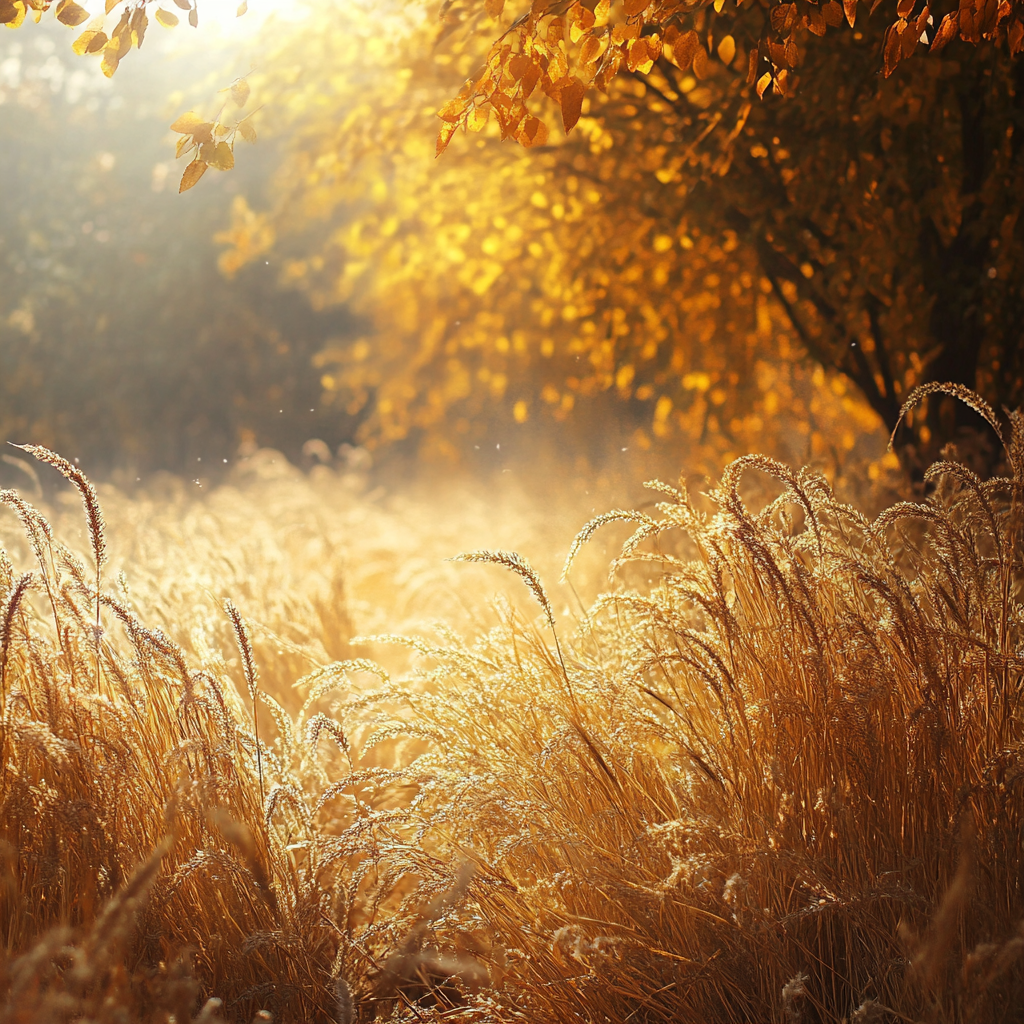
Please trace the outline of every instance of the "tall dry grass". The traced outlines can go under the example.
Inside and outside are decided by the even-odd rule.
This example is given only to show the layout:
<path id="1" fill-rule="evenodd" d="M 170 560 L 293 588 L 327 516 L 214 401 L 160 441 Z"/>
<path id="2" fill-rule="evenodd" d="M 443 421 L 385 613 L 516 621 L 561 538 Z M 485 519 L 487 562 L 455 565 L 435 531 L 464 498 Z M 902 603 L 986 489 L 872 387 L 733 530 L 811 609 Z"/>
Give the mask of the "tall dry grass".
<path id="1" fill-rule="evenodd" d="M 603 515 L 581 530 L 571 554 L 623 521 L 632 532 L 611 568 L 616 582 L 574 622 L 526 561 L 508 552 L 471 552 L 471 560 L 502 563 L 545 605 L 535 621 L 519 611 L 465 641 L 443 625 L 434 636 L 375 638 L 411 651 L 412 669 L 392 677 L 362 659 L 323 664 L 299 679 L 292 709 L 270 692 L 242 616 L 233 631 L 240 652 L 206 664 L 139 620 L 101 576 L 101 631 L 95 630 L 96 575 L 9 491 L 37 562 L 28 578 L 0 559 L 4 717 L 0 817 L 4 846 L 5 1020 L 185 1020 L 200 1016 L 247 1020 L 263 1008 L 281 1020 L 446 1019 L 501 1021 L 1014 1021 L 1024 1019 L 1021 755 L 1023 419 L 1012 416 L 1004 477 L 982 482 L 951 457 L 930 470 L 931 494 L 869 518 L 836 498 L 824 478 L 755 456 L 735 461 L 706 496 L 656 484 L 657 508 Z M 740 497 L 741 479 L 755 471 L 775 480 L 777 495 L 757 511 Z M 346 637 L 352 653 L 370 651 L 370 641 Z M 502 572 L 451 563 L 451 572 Z"/>

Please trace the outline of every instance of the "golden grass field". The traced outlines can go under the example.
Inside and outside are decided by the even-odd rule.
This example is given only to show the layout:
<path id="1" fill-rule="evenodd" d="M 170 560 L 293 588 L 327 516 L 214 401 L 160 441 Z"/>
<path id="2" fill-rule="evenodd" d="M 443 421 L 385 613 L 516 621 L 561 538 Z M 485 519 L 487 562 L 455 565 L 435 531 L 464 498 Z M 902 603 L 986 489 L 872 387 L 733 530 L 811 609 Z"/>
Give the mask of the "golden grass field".
<path id="1" fill-rule="evenodd" d="M 659 483 L 644 508 L 589 517 L 597 492 L 531 504 L 528 487 L 420 490 L 384 497 L 327 468 L 305 475 L 264 451 L 202 498 L 172 480 L 134 494 L 92 486 L 74 465 L 36 449 L 39 474 L 63 473 L 75 488 L 35 507 L 33 486 L 0 492 L 0 900 L 4 933 L 0 1019 L 15 1022 L 411 1021 L 550 1022 L 1006 1022 L 1024 1020 L 1022 845 L 1024 421 L 1012 416 L 1005 476 L 982 482 L 952 458 L 931 469 L 928 493 L 869 517 L 836 497 L 823 477 L 753 456 L 734 461 L 705 493 Z M 558 583 L 566 550 L 574 589 Z M 462 551 L 490 565 L 444 561 Z"/>

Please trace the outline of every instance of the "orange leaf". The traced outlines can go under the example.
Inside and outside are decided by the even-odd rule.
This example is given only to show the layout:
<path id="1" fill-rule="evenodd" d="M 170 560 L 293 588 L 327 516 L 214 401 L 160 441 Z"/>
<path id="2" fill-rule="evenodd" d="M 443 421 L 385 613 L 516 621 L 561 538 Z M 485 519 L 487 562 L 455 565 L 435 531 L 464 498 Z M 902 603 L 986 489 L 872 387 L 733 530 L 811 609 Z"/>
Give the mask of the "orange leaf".
<path id="1" fill-rule="evenodd" d="M 562 89 L 559 98 L 564 130 L 567 135 L 577 123 L 581 114 L 583 100 L 585 93 L 585 88 L 582 82 L 573 75 L 569 81 Z"/>
<path id="2" fill-rule="evenodd" d="M 718 43 L 717 52 L 720 59 L 725 65 L 730 65 L 735 57 L 736 53 L 736 46 L 735 41 L 732 35 L 727 35 Z"/>
<path id="3" fill-rule="evenodd" d="M 905 26 L 906 22 L 897 22 L 889 27 L 886 34 L 883 49 L 883 69 L 884 77 L 888 78 L 893 72 L 898 64 L 901 52 L 901 37 L 898 27 L 901 23 Z"/>
<path id="4" fill-rule="evenodd" d="M 447 122 L 442 125 L 437 137 L 436 150 L 436 157 L 439 157 L 447 148 L 457 128 L 457 124 Z"/>
<path id="5" fill-rule="evenodd" d="M 854 27 L 856 15 L 857 4 L 858 0 L 843 0 L 843 8 L 848 23 L 851 28 Z"/>
<path id="6" fill-rule="evenodd" d="M 457 98 L 447 102 L 438 112 L 438 116 L 444 121 L 454 123 L 458 123 L 461 119 L 464 113 L 465 105 L 463 100 Z"/>
<path id="7" fill-rule="evenodd" d="M 547 142 L 549 134 L 547 126 L 541 120 L 534 116 L 529 116 L 524 121 L 519 131 L 518 140 L 523 146 L 528 148 L 543 145 Z"/>
<path id="8" fill-rule="evenodd" d="M 485 0 L 485 10 L 488 15 L 493 18 L 499 18 L 504 7 L 505 0 Z"/>
<path id="9" fill-rule="evenodd" d="M 770 8 L 770 19 L 773 30 L 780 35 L 785 35 L 789 33 L 796 23 L 797 13 L 796 5 L 792 3 L 786 3 Z"/>
<path id="10" fill-rule="evenodd" d="M 709 65 L 709 60 L 707 52 L 702 45 L 698 44 L 697 49 L 693 56 L 693 73 L 699 79 L 705 78 L 707 74 Z"/>
<path id="11" fill-rule="evenodd" d="M 763 95 L 770 85 L 772 81 L 772 77 L 771 73 L 767 71 L 761 75 L 757 82 L 756 89 L 758 97 L 763 99 Z"/>
<path id="12" fill-rule="evenodd" d="M 627 68 L 632 72 L 636 71 L 638 67 L 647 62 L 649 58 L 645 39 L 642 37 L 635 40 L 631 43 L 627 52 Z"/>
<path id="13" fill-rule="evenodd" d="M 591 34 L 586 37 L 583 41 L 580 49 L 579 60 L 580 64 L 589 64 L 594 62 L 601 48 L 601 44 L 599 39 Z"/>
<path id="14" fill-rule="evenodd" d="M 179 194 L 192 188 L 200 179 L 207 169 L 207 165 L 204 161 L 196 159 L 186 166 L 179 187 Z"/>
<path id="15" fill-rule="evenodd" d="M 632 17 L 641 13 L 647 8 L 650 0 L 625 0 L 624 5 L 624 10 L 627 17 Z"/>
<path id="16" fill-rule="evenodd" d="M 695 31 L 691 30 L 683 34 L 678 35 L 671 44 L 673 53 L 674 63 L 682 70 L 687 70 L 690 66 L 697 51 L 700 47 L 699 37 Z"/>
<path id="17" fill-rule="evenodd" d="M 940 52 L 956 35 L 959 27 L 959 12 L 954 11 L 946 15 L 942 21 L 930 47 L 931 52 Z"/>
<path id="18" fill-rule="evenodd" d="M 822 9 L 826 24 L 832 27 L 837 27 L 841 25 L 844 17 L 843 7 L 834 0 L 829 0 Z"/>

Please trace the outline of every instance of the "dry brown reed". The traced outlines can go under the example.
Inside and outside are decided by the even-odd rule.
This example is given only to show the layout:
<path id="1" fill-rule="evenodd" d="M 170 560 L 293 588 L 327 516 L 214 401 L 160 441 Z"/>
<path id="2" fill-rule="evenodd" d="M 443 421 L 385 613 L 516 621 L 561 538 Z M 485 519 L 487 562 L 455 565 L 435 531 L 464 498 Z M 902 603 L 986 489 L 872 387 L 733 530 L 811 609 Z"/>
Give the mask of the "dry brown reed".
<path id="1" fill-rule="evenodd" d="M 390 674 L 357 654 L 332 661 L 303 646 L 310 668 L 288 688 L 256 681 L 257 648 L 238 611 L 224 620 L 237 637 L 245 688 L 235 687 L 226 656 L 145 626 L 127 598 L 127 582 L 100 597 L 113 622 L 99 646 L 106 691 L 100 694 L 85 659 L 94 652 L 88 612 L 96 594 L 79 559 L 10 496 L 38 563 L 31 585 L 10 556 L 0 558 L 5 675 L 0 803 L 0 905 L 6 951 L 0 971 L 1 1020 L 248 1021 L 264 1010 L 280 1021 L 695 1022 L 1009 1022 L 1023 1019 L 1024 661 L 1024 433 L 1017 415 L 1009 417 L 1006 476 L 983 482 L 949 455 L 929 472 L 931 493 L 870 518 L 838 499 L 822 477 L 755 456 L 735 461 L 706 495 L 655 483 L 656 509 L 599 516 L 580 531 L 565 569 L 599 530 L 627 520 L 636 527 L 613 564 L 618 582 L 583 613 L 572 636 L 561 613 L 561 648 L 548 647 L 555 613 L 539 578 L 519 556 L 494 557 L 545 596 L 537 623 L 508 608 L 501 623 L 467 641 L 440 625 L 437 638 L 377 636 L 408 651 L 414 669 Z M 774 479 L 776 496 L 756 510 L 740 495 L 745 473 Z"/>

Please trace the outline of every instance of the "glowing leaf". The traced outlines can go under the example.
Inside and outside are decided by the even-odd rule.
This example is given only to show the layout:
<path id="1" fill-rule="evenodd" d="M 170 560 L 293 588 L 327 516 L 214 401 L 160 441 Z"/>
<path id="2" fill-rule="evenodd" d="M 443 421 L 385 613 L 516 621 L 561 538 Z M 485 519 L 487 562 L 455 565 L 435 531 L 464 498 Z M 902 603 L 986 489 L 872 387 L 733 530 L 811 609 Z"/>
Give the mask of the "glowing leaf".
<path id="1" fill-rule="evenodd" d="M 115 6 L 117 6 L 118 0 L 105 0 L 105 13 L 108 14 L 112 11 Z"/>
<path id="2" fill-rule="evenodd" d="M 735 57 L 736 51 L 736 46 L 734 38 L 730 35 L 726 35 L 719 43 L 717 48 L 717 52 L 720 59 L 725 65 L 730 65 Z"/>
<path id="3" fill-rule="evenodd" d="M 463 115 L 465 107 L 464 101 L 457 98 L 446 103 L 438 112 L 438 116 L 443 120 L 454 123 L 460 121 Z"/>
<path id="4" fill-rule="evenodd" d="M 438 134 L 436 145 L 435 155 L 439 156 L 444 152 L 451 140 L 457 128 L 456 124 L 445 122 L 442 126 Z"/>
<path id="5" fill-rule="evenodd" d="M 469 115 L 467 122 L 468 129 L 473 132 L 479 132 L 485 127 L 489 119 L 489 108 L 482 106 L 477 106 L 472 109 Z"/>
<path id="6" fill-rule="evenodd" d="M 573 76 L 567 84 L 563 86 L 559 98 L 564 130 L 567 135 L 576 124 L 581 114 L 583 100 L 585 93 L 585 88 L 580 80 Z"/>
<path id="7" fill-rule="evenodd" d="M 247 0 L 242 0 L 242 2 L 238 7 L 236 11 L 236 17 L 240 17 L 244 15 L 247 11 Z"/>
<path id="8" fill-rule="evenodd" d="M 202 160 L 196 159 L 186 166 L 179 187 L 179 194 L 193 187 L 198 182 L 205 172 L 207 168 L 207 164 Z"/>
<path id="9" fill-rule="evenodd" d="M 763 98 L 764 93 L 770 85 L 772 81 L 772 76 L 770 72 L 764 72 L 757 81 L 756 90 L 759 98 Z"/>
<path id="10" fill-rule="evenodd" d="M 171 28 L 179 24 L 179 18 L 172 13 L 159 8 L 154 15 L 159 24 L 167 28 Z"/>
<path id="11" fill-rule="evenodd" d="M 522 145 L 527 147 L 542 146 L 547 142 L 549 133 L 546 124 L 535 116 L 531 116 L 526 118 L 521 127 L 518 138 Z"/>
<path id="12" fill-rule="evenodd" d="M 488 15 L 493 18 L 499 18 L 504 7 L 505 0 L 485 0 L 485 10 Z"/>
<path id="13" fill-rule="evenodd" d="M 247 119 L 238 123 L 237 127 L 239 132 L 244 140 L 249 143 L 255 143 L 257 140 L 257 133 L 250 121 Z"/>
<path id="14" fill-rule="evenodd" d="M 857 4 L 858 0 L 843 0 L 843 8 L 848 23 L 851 28 L 854 27 L 856 16 Z"/>
<path id="15" fill-rule="evenodd" d="M 194 28 L 198 27 L 198 13 L 197 8 L 193 7 L 189 12 L 188 19 L 190 26 Z"/>
<path id="16" fill-rule="evenodd" d="M 206 123 L 200 116 L 193 111 L 188 111 L 173 122 L 170 126 L 170 130 L 179 133 L 184 133 L 191 134 L 198 128 Z"/>

